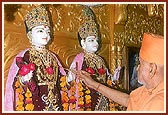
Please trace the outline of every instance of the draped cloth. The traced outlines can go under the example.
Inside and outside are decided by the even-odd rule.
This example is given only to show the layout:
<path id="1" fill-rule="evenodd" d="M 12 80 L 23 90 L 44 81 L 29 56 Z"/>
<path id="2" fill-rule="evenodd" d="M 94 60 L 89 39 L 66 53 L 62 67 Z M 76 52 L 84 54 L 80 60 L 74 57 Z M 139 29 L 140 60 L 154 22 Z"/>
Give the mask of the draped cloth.
<path id="1" fill-rule="evenodd" d="M 158 85 L 155 89 L 151 91 L 152 90 L 148 90 L 143 86 L 142 86 L 131 92 L 130 97 L 130 98 L 128 106 L 127 111 L 163 111 L 164 109 L 164 82 L 162 82 L 162 83 Z"/>
<path id="2" fill-rule="evenodd" d="M 15 57 L 13 62 L 9 70 L 8 77 L 6 83 L 5 95 L 4 100 L 4 110 L 7 111 L 11 111 L 15 110 L 13 109 L 14 105 L 14 93 L 12 85 L 14 81 L 14 79 L 19 69 L 17 65 L 16 64 L 16 57 L 23 57 L 25 53 L 25 52 L 29 50 L 29 49 L 29 48 L 22 51 Z M 53 54 L 53 55 L 56 59 L 58 63 L 60 72 L 62 75 L 66 75 L 66 73 L 63 68 L 61 64 L 56 56 L 56 55 Z"/>

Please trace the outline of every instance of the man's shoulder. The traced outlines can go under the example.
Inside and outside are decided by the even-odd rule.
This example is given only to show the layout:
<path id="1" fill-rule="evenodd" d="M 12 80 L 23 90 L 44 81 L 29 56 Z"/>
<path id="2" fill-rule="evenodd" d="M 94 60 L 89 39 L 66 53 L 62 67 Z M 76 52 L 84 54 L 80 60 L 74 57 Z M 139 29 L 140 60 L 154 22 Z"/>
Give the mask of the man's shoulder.
<path id="1" fill-rule="evenodd" d="M 130 93 L 131 96 L 135 96 L 139 94 L 142 94 L 140 93 L 144 91 L 144 86 L 141 86 L 137 88 Z"/>
<path id="2" fill-rule="evenodd" d="M 141 86 L 137 88 L 130 93 L 138 92 L 144 90 L 145 87 L 143 86 Z"/>
<path id="3" fill-rule="evenodd" d="M 150 99 L 154 100 L 158 100 L 159 102 L 159 100 L 163 101 L 164 99 L 164 92 L 161 92 L 153 94 L 153 97 Z"/>
<path id="4" fill-rule="evenodd" d="M 151 97 L 146 106 L 150 108 L 150 110 L 156 110 L 160 111 L 164 110 L 164 103 L 166 100 L 164 102 L 164 94 L 162 93 L 156 93 L 158 94 L 153 94 L 153 97 Z"/>

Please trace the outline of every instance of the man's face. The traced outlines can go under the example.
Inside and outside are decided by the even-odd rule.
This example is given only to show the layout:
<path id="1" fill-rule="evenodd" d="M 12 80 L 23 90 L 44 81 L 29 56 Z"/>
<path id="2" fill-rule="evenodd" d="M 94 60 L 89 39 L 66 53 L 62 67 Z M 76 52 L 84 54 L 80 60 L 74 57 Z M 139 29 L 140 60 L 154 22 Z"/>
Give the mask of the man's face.
<path id="1" fill-rule="evenodd" d="M 149 75 L 150 77 L 149 72 L 150 74 L 150 68 L 149 63 L 145 61 L 141 58 L 139 58 L 140 63 L 137 68 L 138 77 L 138 81 L 141 85 L 142 84 L 148 88 L 149 85 L 150 87 L 150 80 Z"/>
<path id="2" fill-rule="evenodd" d="M 32 43 L 35 45 L 39 46 L 43 46 L 47 45 L 47 44 L 51 38 L 50 37 L 50 30 L 48 26 L 39 25 L 41 26 L 37 26 L 33 28 L 32 29 Z"/>
<path id="3" fill-rule="evenodd" d="M 99 44 L 98 43 L 98 39 L 94 36 L 88 36 L 85 40 L 85 47 L 86 45 L 85 50 L 88 52 L 93 53 L 97 51 Z"/>

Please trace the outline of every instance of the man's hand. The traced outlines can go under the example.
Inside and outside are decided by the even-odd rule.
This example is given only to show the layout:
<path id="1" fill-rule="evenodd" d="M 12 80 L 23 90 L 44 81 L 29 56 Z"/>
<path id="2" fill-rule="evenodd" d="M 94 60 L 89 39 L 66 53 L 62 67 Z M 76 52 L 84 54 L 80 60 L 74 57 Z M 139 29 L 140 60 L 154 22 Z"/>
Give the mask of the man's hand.
<path id="1" fill-rule="evenodd" d="M 76 77 L 80 79 L 79 80 L 83 81 L 87 86 L 91 88 L 95 88 L 95 87 L 97 84 L 98 83 L 93 80 L 88 72 L 81 70 L 77 71 L 76 72 Z"/>

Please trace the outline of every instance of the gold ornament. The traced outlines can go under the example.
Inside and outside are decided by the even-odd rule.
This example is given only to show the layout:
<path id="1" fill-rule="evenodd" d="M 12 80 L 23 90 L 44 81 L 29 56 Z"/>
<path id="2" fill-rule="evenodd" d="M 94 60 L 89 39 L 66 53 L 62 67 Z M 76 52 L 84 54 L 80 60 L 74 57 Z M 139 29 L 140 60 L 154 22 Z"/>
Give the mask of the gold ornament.
<path id="1" fill-rule="evenodd" d="M 84 39 L 89 36 L 96 36 L 98 39 L 98 26 L 96 22 L 94 13 L 93 12 L 90 8 L 85 8 L 87 9 L 84 9 L 85 22 L 80 26 L 78 31 L 81 38 Z"/>
<path id="2" fill-rule="evenodd" d="M 28 31 L 32 29 L 33 27 L 41 25 L 46 25 L 50 27 L 49 17 L 48 16 L 48 12 L 43 5 L 40 5 L 32 9 L 32 11 L 27 13 L 27 15 L 25 17 L 25 23 Z"/>

